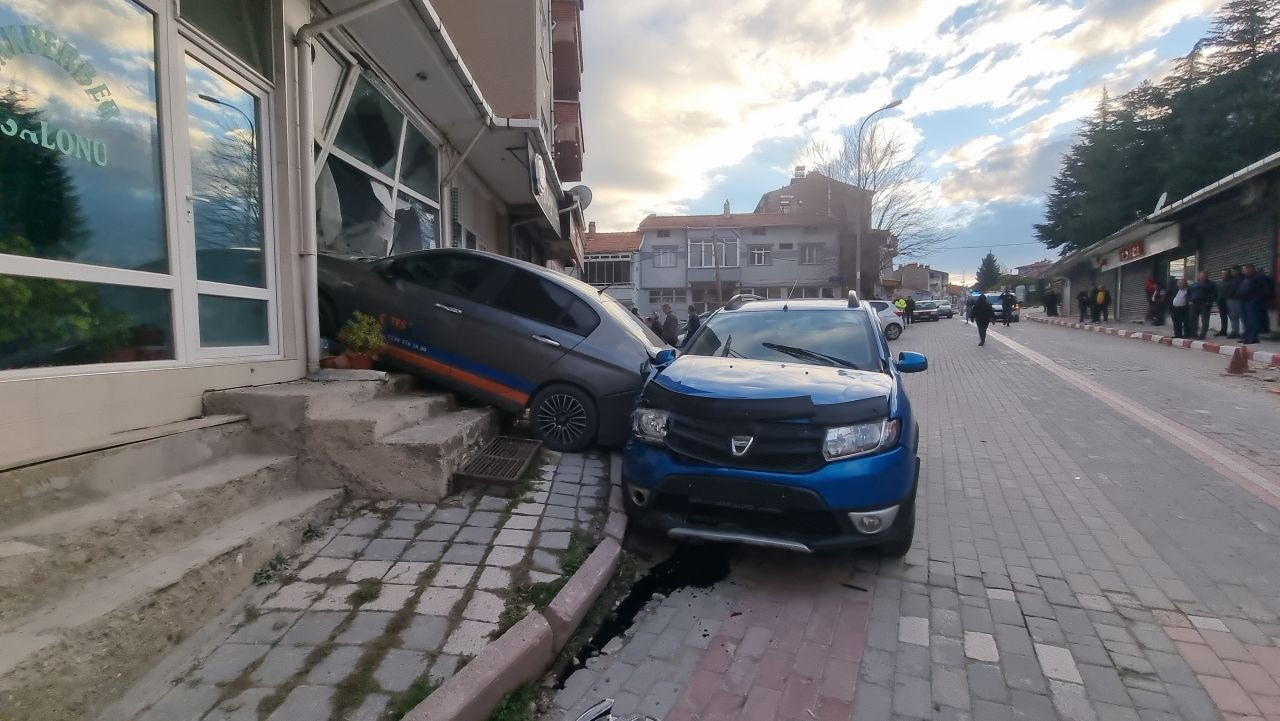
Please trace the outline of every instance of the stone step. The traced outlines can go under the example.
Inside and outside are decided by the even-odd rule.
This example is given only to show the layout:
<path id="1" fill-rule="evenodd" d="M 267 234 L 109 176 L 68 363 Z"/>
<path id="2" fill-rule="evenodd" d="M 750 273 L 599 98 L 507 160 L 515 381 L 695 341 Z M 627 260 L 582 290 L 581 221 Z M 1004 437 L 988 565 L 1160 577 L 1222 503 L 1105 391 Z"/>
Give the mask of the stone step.
<path id="1" fill-rule="evenodd" d="M 375 443 L 349 447 L 348 452 L 339 452 L 339 447 L 331 447 L 324 457 L 308 458 L 301 473 L 320 472 L 323 463 L 342 467 L 353 495 L 374 498 L 390 498 L 418 502 L 435 502 L 447 495 L 451 476 L 473 453 L 496 434 L 498 429 L 498 412 L 490 408 L 456 410 L 428 419 L 381 438 Z"/>
<path id="2" fill-rule="evenodd" d="M 113 700 L 181 638 L 194 632 L 249 585 L 255 572 L 278 553 L 288 555 L 299 545 L 305 528 L 326 524 L 344 496 L 341 490 L 294 491 L 226 519 L 174 551 L 84 583 L 38 611 L 0 626 L 0 695 L 13 718 L 81 718 Z"/>
<path id="3" fill-rule="evenodd" d="M 453 397 L 447 394 L 438 393 L 434 394 L 410 394 L 379 397 L 352 407 L 311 414 L 306 433 L 309 445 L 342 439 L 356 443 L 369 443 L 451 410 L 454 406 Z"/>
<path id="4" fill-rule="evenodd" d="M 279 497 L 295 487 L 297 460 L 291 455 L 234 455 L 163 481 L 134 488 L 68 509 L 54 512 L 0 531 L 0 543 L 23 544 L 9 554 L 0 553 L 0 624 L 28 611 L 90 575 L 102 575 L 122 566 L 136 563 L 187 542 L 218 521 L 251 508 L 265 500 Z"/>
<path id="5" fill-rule="evenodd" d="M 51 459 L 18 468 L 0 471 L 0 529 L 24 522 L 35 516 L 70 508 L 144 485 L 159 482 L 237 452 L 253 444 L 246 431 L 249 427 L 245 415 L 221 414 L 119 434 L 79 454 Z"/>
<path id="6" fill-rule="evenodd" d="M 205 393 L 204 399 L 205 413 L 236 413 L 248 416 L 253 427 L 283 431 L 298 431 L 311 419 L 341 412 L 380 397 L 409 392 L 415 385 L 414 378 L 401 374 L 383 374 L 375 380 L 313 381 L 307 380 Z"/>

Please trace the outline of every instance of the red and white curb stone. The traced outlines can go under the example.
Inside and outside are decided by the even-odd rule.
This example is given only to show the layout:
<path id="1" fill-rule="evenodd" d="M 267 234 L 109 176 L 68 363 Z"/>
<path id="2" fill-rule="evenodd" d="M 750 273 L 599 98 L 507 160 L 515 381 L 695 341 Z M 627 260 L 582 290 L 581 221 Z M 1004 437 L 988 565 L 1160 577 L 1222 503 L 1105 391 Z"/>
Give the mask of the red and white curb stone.
<path id="1" fill-rule="evenodd" d="M 1176 338 L 1147 331 L 1134 331 L 1105 326 L 1075 322 L 1052 318 L 1028 317 L 1031 321 L 1110 335 L 1142 341 L 1158 343 L 1166 346 L 1204 351 L 1230 357 L 1238 348 L 1244 350 L 1246 359 L 1252 362 L 1280 367 L 1280 354 L 1254 350 L 1242 345 L 1234 344 L 1223 344 L 1207 341 Z"/>

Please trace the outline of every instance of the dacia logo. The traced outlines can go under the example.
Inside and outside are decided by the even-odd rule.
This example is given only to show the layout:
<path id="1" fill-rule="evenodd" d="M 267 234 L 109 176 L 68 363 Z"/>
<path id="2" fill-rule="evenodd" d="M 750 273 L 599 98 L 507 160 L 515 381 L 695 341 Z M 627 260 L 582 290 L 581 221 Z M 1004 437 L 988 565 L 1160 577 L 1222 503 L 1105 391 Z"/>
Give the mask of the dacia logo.
<path id="1" fill-rule="evenodd" d="M 753 436 L 733 436 L 730 440 L 730 446 L 733 456 L 738 457 L 744 456 L 748 451 L 752 445 L 754 440 Z"/>

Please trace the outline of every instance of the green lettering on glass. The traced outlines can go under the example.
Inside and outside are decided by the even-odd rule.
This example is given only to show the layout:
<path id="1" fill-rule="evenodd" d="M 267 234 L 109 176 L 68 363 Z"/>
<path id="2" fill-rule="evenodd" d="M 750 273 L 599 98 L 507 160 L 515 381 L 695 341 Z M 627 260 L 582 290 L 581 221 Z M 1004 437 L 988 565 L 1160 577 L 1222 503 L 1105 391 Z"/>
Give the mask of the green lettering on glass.
<path id="1" fill-rule="evenodd" d="M 14 118 L 0 115 L 0 134 L 10 137 L 17 137 L 22 140 L 104 168 L 108 162 L 108 150 L 106 144 L 99 140 L 82 136 L 63 128 L 59 128 L 45 121 L 38 121 L 38 128 L 21 128 Z"/>
<path id="2" fill-rule="evenodd" d="M 50 59 L 80 85 L 86 88 L 86 94 L 97 106 L 99 118 L 108 119 L 120 116 L 119 106 L 113 101 L 102 99 L 112 94 L 104 82 L 90 88 L 97 75 L 96 68 L 70 43 L 53 32 L 32 25 L 0 26 L 0 67 L 18 55 L 37 55 Z"/>

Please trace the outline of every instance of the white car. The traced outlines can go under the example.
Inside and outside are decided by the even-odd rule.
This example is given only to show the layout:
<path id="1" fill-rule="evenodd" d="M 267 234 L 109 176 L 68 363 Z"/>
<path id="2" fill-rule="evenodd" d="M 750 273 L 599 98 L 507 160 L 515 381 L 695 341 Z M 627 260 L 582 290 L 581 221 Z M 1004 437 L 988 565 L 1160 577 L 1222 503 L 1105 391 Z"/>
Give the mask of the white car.
<path id="1" fill-rule="evenodd" d="M 903 327 L 902 315 L 892 303 L 882 300 L 869 300 L 868 303 L 875 309 L 886 338 L 891 341 L 900 337 Z"/>

